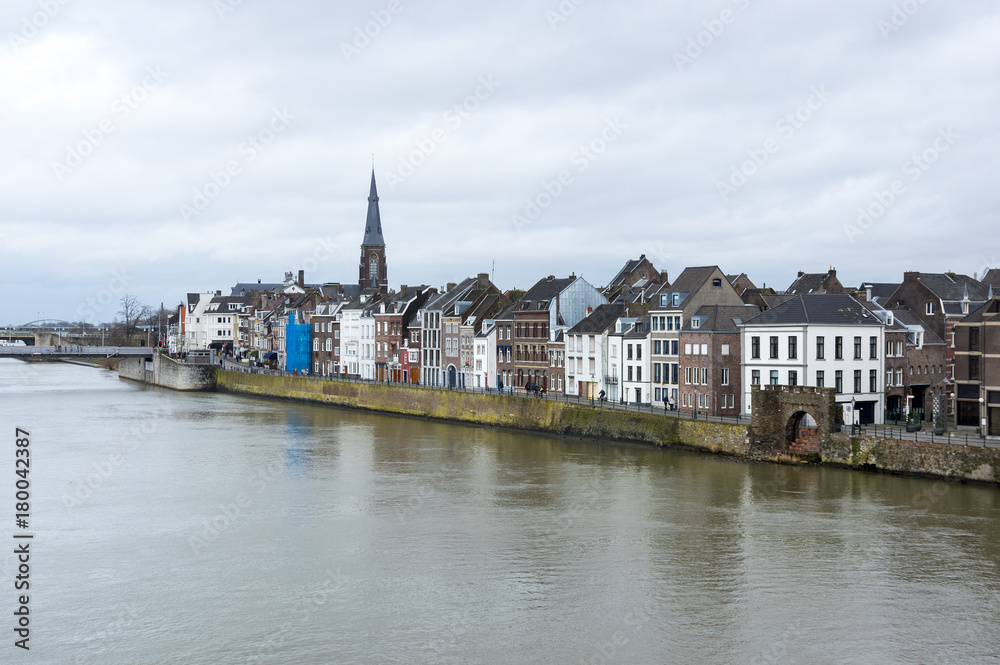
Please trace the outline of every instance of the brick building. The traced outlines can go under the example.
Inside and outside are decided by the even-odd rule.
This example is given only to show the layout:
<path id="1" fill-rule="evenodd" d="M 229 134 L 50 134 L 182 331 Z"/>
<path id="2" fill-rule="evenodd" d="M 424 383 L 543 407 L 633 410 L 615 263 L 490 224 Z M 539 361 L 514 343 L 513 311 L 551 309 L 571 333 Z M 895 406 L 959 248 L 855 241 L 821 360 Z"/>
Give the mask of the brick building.
<path id="1" fill-rule="evenodd" d="M 759 307 L 748 305 L 706 305 L 701 307 L 687 320 L 679 335 L 679 362 L 681 374 L 681 397 L 676 407 L 683 411 L 734 416 L 741 412 L 742 396 L 740 324 L 761 312 Z M 666 369 L 654 367 L 654 379 Z"/>
<path id="2" fill-rule="evenodd" d="M 957 406 L 957 424 L 961 426 L 981 427 L 983 432 L 990 436 L 1000 436 L 1000 297 L 991 297 L 988 301 L 972 312 L 955 325 L 955 375 Z"/>

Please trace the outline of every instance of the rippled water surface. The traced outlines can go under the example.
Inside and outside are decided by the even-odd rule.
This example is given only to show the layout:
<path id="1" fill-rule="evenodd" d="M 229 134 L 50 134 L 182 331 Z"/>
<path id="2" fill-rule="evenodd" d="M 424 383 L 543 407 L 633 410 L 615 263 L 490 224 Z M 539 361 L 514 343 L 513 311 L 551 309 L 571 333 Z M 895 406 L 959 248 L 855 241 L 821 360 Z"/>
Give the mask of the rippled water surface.
<path id="1" fill-rule="evenodd" d="M 71 663 L 792 663 L 1000 663 L 1000 489 L 823 469 L 746 465 L 710 457 L 211 394 L 185 394 L 122 381 L 113 372 L 63 364 L 31 366 L 0 360 L 0 470 L 0 538 L 13 542 L 13 428 L 20 426 L 32 433 L 32 631 L 30 656 L 13 647 L 12 621 L 4 622 L 0 662 Z M 12 547 L 3 546 L 0 615 L 11 617 L 14 607 Z"/>

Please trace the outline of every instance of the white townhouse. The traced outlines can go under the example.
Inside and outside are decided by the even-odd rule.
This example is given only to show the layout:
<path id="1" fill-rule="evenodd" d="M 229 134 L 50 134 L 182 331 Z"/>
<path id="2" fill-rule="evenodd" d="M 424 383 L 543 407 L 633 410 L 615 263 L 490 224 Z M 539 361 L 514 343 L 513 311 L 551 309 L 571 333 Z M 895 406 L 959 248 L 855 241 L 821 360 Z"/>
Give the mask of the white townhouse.
<path id="1" fill-rule="evenodd" d="M 610 400 L 608 364 L 609 342 L 609 335 L 614 332 L 617 321 L 624 314 L 624 306 L 619 303 L 600 305 L 565 333 L 565 367 L 566 381 L 565 394 L 591 399 L 598 399 L 602 390 Z"/>
<path id="2" fill-rule="evenodd" d="M 741 327 L 743 401 L 746 414 L 752 413 L 751 392 L 754 385 L 796 385 L 835 388 L 837 402 L 843 409 L 845 423 L 880 423 L 884 421 L 884 322 L 850 295 L 798 295 L 744 322 Z"/>
<path id="3" fill-rule="evenodd" d="M 209 342 L 209 332 L 215 328 L 206 312 L 213 299 L 218 296 L 220 292 L 205 292 L 203 293 L 188 293 L 187 297 L 183 347 L 185 351 L 207 349 Z"/>
<path id="4" fill-rule="evenodd" d="M 359 296 L 341 308 L 341 365 L 345 374 L 354 377 L 361 377 L 362 334 L 362 316 L 365 306 L 363 300 L 365 296 Z"/>
<path id="5" fill-rule="evenodd" d="M 496 352 L 497 344 L 497 327 L 493 319 L 484 319 L 474 337 L 474 353 L 473 358 L 474 374 L 473 387 L 497 389 L 497 356 Z"/>
<path id="6" fill-rule="evenodd" d="M 643 317 L 636 320 L 634 324 L 624 333 L 622 340 L 624 356 L 621 361 L 624 371 L 622 377 L 622 393 L 625 401 L 640 404 L 647 404 L 651 402 L 651 367 L 650 350 L 651 346 L 650 317 Z"/>
<path id="7" fill-rule="evenodd" d="M 625 335 L 638 319 L 634 317 L 619 317 L 615 323 L 613 330 L 608 333 L 608 345 L 606 382 L 607 386 L 607 400 L 615 402 L 625 401 L 622 382 L 622 378 L 625 373 Z"/>

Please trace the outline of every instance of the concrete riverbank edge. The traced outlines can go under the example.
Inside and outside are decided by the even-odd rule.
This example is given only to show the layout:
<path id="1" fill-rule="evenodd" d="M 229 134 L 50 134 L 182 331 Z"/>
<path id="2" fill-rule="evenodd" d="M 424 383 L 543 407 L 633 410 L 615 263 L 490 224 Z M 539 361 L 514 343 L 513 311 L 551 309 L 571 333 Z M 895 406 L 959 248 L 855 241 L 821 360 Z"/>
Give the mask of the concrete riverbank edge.
<path id="1" fill-rule="evenodd" d="M 244 395 L 324 404 L 394 414 L 563 435 L 649 444 L 662 447 L 674 447 L 730 456 L 747 461 L 790 463 L 811 463 L 889 473 L 943 478 L 1000 485 L 1000 449 L 917 443 L 835 434 L 821 444 L 820 455 L 803 459 L 780 450 L 754 449 L 748 425 L 664 417 L 658 414 L 596 409 L 564 402 L 420 388 L 235 372 L 219 369 L 216 376 L 215 390 Z"/>

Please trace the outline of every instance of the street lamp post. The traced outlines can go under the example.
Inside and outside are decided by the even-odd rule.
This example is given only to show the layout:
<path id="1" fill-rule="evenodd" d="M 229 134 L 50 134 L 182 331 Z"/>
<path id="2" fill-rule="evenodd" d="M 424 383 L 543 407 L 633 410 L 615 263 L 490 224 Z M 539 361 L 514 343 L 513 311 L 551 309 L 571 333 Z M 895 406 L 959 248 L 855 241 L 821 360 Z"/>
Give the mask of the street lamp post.
<path id="1" fill-rule="evenodd" d="M 986 435 L 986 431 L 987 421 L 985 407 L 985 401 L 983 397 L 979 397 L 980 409 L 980 437 L 985 439 Z"/>

